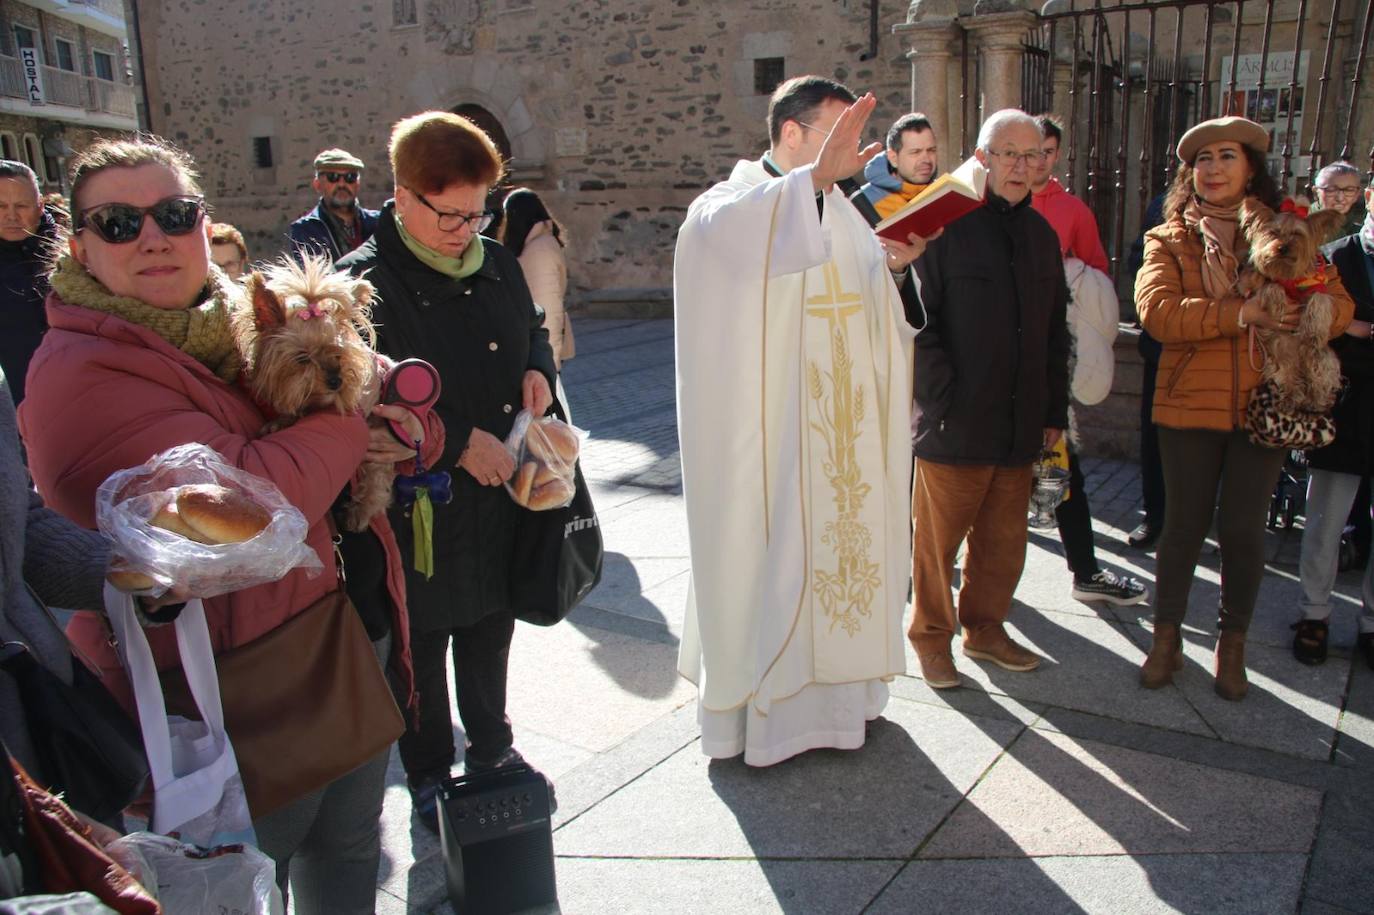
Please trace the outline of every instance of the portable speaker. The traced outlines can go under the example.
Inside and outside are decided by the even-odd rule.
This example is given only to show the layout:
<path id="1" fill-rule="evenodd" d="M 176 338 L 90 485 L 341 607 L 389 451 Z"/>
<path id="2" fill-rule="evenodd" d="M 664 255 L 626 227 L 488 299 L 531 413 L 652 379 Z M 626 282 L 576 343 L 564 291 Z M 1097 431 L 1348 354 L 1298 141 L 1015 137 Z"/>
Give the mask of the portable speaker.
<path id="1" fill-rule="evenodd" d="M 489 772 L 448 779 L 440 787 L 440 833 L 450 900 L 458 915 L 499 915 L 529 910 L 558 911 L 548 785 L 543 776 L 522 763 Z"/>

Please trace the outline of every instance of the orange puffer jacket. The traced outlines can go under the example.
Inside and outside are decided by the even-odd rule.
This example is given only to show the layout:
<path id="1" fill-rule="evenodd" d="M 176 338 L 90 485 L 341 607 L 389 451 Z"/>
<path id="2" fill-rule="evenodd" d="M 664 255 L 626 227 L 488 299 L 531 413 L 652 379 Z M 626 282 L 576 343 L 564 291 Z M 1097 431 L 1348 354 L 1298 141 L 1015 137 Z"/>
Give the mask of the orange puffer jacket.
<path id="1" fill-rule="evenodd" d="M 1243 427 L 1250 394 L 1261 378 L 1250 357 L 1246 330 L 1239 325 L 1239 314 L 1244 301 L 1239 295 L 1213 300 L 1203 290 L 1201 266 L 1204 250 L 1200 235 L 1188 228 L 1178 216 L 1146 233 L 1143 264 L 1136 277 L 1135 300 L 1141 324 L 1149 334 L 1163 344 L 1154 398 L 1153 417 L 1155 424 L 1172 428 L 1229 431 Z M 1327 290 L 1335 299 L 1336 315 L 1329 334 L 1333 338 L 1343 333 L 1353 317 L 1354 304 L 1331 265 L 1326 266 Z"/>

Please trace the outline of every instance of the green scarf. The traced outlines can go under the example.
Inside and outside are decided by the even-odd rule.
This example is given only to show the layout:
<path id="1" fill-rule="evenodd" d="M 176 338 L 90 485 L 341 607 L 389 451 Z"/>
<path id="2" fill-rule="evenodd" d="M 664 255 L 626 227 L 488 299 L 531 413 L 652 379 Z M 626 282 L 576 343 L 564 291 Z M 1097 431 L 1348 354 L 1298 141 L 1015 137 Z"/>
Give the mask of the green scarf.
<path id="1" fill-rule="evenodd" d="M 231 383 L 238 377 L 241 361 L 230 327 L 229 315 L 238 289 L 216 270 L 211 270 L 201 302 L 185 309 L 164 309 L 153 307 L 135 298 L 114 295 L 69 254 L 61 257 L 51 278 L 51 288 L 63 302 L 112 315 L 149 330 L 210 369 L 223 381 Z"/>
<path id="2" fill-rule="evenodd" d="M 402 241 L 416 258 L 435 271 L 455 279 L 462 279 L 475 273 L 484 263 L 484 246 L 479 235 L 472 236 L 472 241 L 459 257 L 452 257 L 436 252 L 413 238 L 406 230 L 398 213 L 393 220 Z"/>

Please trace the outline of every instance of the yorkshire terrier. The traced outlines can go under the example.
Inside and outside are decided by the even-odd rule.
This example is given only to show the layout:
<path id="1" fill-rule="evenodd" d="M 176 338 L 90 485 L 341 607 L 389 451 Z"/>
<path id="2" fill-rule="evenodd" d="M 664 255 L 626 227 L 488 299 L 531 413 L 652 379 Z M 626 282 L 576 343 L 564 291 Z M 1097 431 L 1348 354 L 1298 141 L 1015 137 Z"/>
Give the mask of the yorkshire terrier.
<path id="1" fill-rule="evenodd" d="M 375 287 L 368 281 L 333 272 L 327 260 L 308 256 L 302 266 L 284 257 L 264 272 L 253 271 L 245 284 L 250 304 L 236 309 L 230 320 L 243 363 L 246 381 L 255 400 L 273 417 L 262 431 L 263 435 L 289 426 L 306 414 L 323 411 L 369 414 L 379 399 L 382 378 L 391 363 L 375 351 L 376 338 L 369 311 Z M 363 462 L 353 480 L 344 525 L 349 531 L 362 531 L 390 503 L 395 472 L 393 464 Z"/>
<path id="2" fill-rule="evenodd" d="M 1345 217 L 1337 210 L 1309 211 L 1305 202 L 1288 199 L 1277 212 L 1251 197 L 1241 207 L 1240 230 L 1249 242 L 1250 254 L 1237 282 L 1240 294 L 1248 298 L 1256 294 L 1267 312 L 1279 318 L 1290 300 L 1303 304 L 1297 330 L 1291 332 L 1255 326 L 1254 335 L 1263 350 L 1261 376 L 1277 391 L 1277 407 L 1288 411 L 1323 414 L 1332 407 L 1342 382 L 1338 359 L 1328 344 L 1336 306 L 1325 288 L 1325 262 L 1318 249 L 1338 229 Z"/>

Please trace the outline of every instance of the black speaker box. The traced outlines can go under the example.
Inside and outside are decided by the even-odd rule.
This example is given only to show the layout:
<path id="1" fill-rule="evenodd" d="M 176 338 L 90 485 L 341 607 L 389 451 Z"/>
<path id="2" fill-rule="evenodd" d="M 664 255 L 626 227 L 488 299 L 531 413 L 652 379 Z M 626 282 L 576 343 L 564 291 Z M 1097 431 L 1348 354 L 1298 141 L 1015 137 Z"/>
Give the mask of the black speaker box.
<path id="1" fill-rule="evenodd" d="M 440 786 L 439 825 L 450 901 L 458 915 L 503 915 L 525 911 L 558 912 L 548 784 L 543 776 L 522 763 L 489 772 L 448 779 Z"/>

